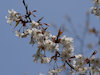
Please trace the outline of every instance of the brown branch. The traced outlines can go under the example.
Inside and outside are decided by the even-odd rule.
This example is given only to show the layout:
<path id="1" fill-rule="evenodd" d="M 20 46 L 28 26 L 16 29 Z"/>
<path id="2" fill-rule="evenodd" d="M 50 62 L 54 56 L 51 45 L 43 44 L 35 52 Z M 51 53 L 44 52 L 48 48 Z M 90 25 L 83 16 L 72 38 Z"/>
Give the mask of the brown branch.
<path id="1" fill-rule="evenodd" d="M 32 21 L 30 17 L 30 13 L 28 11 L 28 6 L 25 2 L 25 0 L 23 0 L 23 4 L 25 8 L 26 12 L 26 16 L 29 20 L 31 23 Z"/>
<path id="2" fill-rule="evenodd" d="M 24 4 L 26 10 L 26 14 L 28 14 L 28 7 L 26 3 L 25 4 L 25 0 L 23 0 L 23 4 Z"/>
<path id="3" fill-rule="evenodd" d="M 71 69 L 75 70 L 75 68 L 67 61 L 69 60 L 65 60 L 65 61 Z"/>

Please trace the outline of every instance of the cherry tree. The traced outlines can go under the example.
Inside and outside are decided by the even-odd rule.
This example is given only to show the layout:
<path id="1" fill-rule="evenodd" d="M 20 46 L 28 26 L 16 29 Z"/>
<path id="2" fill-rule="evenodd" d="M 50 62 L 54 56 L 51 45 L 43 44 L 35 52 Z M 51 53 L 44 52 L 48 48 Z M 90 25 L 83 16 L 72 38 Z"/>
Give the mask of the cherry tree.
<path id="1" fill-rule="evenodd" d="M 25 14 L 22 14 L 14 10 L 15 9 L 8 10 L 9 15 L 7 17 L 6 15 L 7 22 L 8 24 L 13 25 L 15 24 L 14 29 L 15 27 L 15 31 L 14 31 L 17 37 L 18 36 L 20 38 L 26 38 L 26 37 L 30 38 L 30 42 L 28 42 L 32 45 L 36 44 L 37 45 L 37 49 L 35 54 L 33 54 L 34 61 L 35 63 L 40 62 L 42 64 L 58 64 L 54 66 L 53 67 L 53 68 L 48 71 L 47 74 L 50 75 L 57 75 L 61 72 L 64 72 L 66 69 L 69 73 L 69 74 L 73 75 L 77 74 L 82 75 L 95 75 L 100 74 L 100 58 L 95 58 L 95 56 L 97 52 L 95 49 L 91 55 L 91 56 L 86 57 L 83 55 L 79 53 L 80 54 L 75 54 L 74 46 L 73 41 L 74 41 L 72 37 L 68 37 L 65 35 L 63 35 L 63 32 L 61 28 L 59 28 L 57 35 L 52 35 L 48 29 L 48 28 L 50 25 L 51 24 L 40 22 L 44 19 L 43 17 L 39 18 L 34 14 L 38 11 L 36 10 L 30 11 L 28 8 L 28 6 L 25 1 L 26 0 L 23 0 L 23 4 L 25 8 L 26 11 Z M 91 12 L 93 14 L 98 17 L 100 17 L 100 7 L 99 9 L 100 4 L 100 0 L 93 0 L 94 6 L 90 9 L 89 13 Z M 98 31 L 94 28 L 91 28 L 93 29 L 88 28 L 88 23 L 87 26 L 87 30 L 91 33 L 95 35 L 99 38 L 100 38 L 100 35 Z M 37 18 L 38 20 L 36 21 L 32 18 Z M 61 64 L 59 64 L 59 62 L 64 62 Z M 46 75 L 41 73 L 40 73 L 40 75 Z M 83 44 L 81 40 L 82 46 Z M 48 54 L 51 53 L 51 55 Z M 80 39 L 82 40 L 81 37 Z M 100 40 L 99 43 L 100 45 Z M 91 46 L 90 44 L 89 47 Z"/>

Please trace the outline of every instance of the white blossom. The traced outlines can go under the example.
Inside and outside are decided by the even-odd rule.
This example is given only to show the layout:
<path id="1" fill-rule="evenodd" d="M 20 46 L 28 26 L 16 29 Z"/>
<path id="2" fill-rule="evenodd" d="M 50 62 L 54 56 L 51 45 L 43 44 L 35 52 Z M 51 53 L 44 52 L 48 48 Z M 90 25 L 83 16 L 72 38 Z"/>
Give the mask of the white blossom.
<path id="1" fill-rule="evenodd" d="M 16 31 L 15 30 L 15 35 L 19 37 L 21 37 L 21 36 L 20 32 Z"/>
<path id="2" fill-rule="evenodd" d="M 67 38 L 65 35 L 61 38 L 61 43 L 63 46 L 64 47 L 68 48 L 66 49 L 70 48 L 71 49 L 72 48 L 73 50 L 73 39 L 70 37 Z"/>
<path id="3" fill-rule="evenodd" d="M 87 67 L 82 67 L 84 68 L 78 68 L 78 72 L 79 74 L 83 74 L 88 75 L 86 74 L 88 69 Z"/>
<path id="4" fill-rule="evenodd" d="M 22 33 L 18 32 L 20 31 L 15 31 L 16 36 L 21 37 L 19 38 L 24 38 L 28 36 L 29 35 L 28 31 L 26 31 Z"/>
<path id="5" fill-rule="evenodd" d="M 94 0 L 92 1 L 94 4 L 93 8 L 92 6 L 91 9 L 91 13 L 99 17 L 100 17 L 100 0 Z"/>
<path id="6" fill-rule="evenodd" d="M 59 68 L 58 68 L 54 70 L 50 70 L 48 73 L 48 75 L 58 75 L 58 71 L 59 72 L 63 71 Z"/>
<path id="7" fill-rule="evenodd" d="M 62 60 L 65 60 L 71 57 L 72 55 L 73 57 L 74 48 L 72 42 L 73 44 L 73 39 L 72 38 L 68 38 L 64 35 L 61 39 L 61 44 L 63 45 L 63 49 L 60 56 L 61 56 Z"/>
<path id="8" fill-rule="evenodd" d="M 41 60 L 42 55 L 43 57 L 44 55 L 37 51 L 37 53 L 33 55 L 34 59 L 34 62 L 37 63 L 40 58 Z"/>
<path id="9" fill-rule="evenodd" d="M 56 36 L 51 34 L 50 33 L 50 38 L 56 38 Z"/>
<path id="10" fill-rule="evenodd" d="M 32 19 L 31 25 L 32 27 L 36 27 L 40 24 L 38 23 L 33 20 Z"/>
<path id="11" fill-rule="evenodd" d="M 94 0 L 92 1 L 95 5 L 96 6 L 100 6 L 100 0 Z"/>
<path id="12" fill-rule="evenodd" d="M 65 50 L 65 47 L 62 51 L 62 52 L 60 56 L 62 59 L 63 60 L 69 59 L 72 55 L 73 57 L 73 50 L 68 49 L 70 50 L 67 49 L 67 47 Z"/>
<path id="13" fill-rule="evenodd" d="M 99 17 L 100 17 L 100 8 L 95 7 L 91 7 L 92 12 L 91 10 L 92 14 L 93 14 Z"/>
<path id="14" fill-rule="evenodd" d="M 79 55 L 75 55 L 75 56 L 77 59 L 82 58 L 82 54 L 77 54 Z"/>
<path id="15" fill-rule="evenodd" d="M 100 68 L 100 59 L 98 58 L 91 58 L 90 61 L 93 66 Z"/>
<path id="16" fill-rule="evenodd" d="M 19 19 L 18 20 L 18 16 L 17 12 L 12 9 L 13 10 L 8 10 L 9 15 L 7 17 L 6 15 L 7 23 L 11 24 L 13 21 L 18 21 Z"/>
<path id="17" fill-rule="evenodd" d="M 81 54 L 75 55 L 76 59 L 73 61 L 73 65 L 76 71 L 80 74 L 86 74 L 87 73 L 88 67 L 86 67 L 87 62 L 86 64 L 85 59 Z"/>
<path id="18" fill-rule="evenodd" d="M 46 74 L 40 73 L 38 74 L 40 75 L 44 75 Z"/>
<path id="19" fill-rule="evenodd" d="M 46 57 L 42 57 L 40 61 L 40 62 L 45 64 L 50 62 L 52 60 L 50 58 Z"/>
<path id="20" fill-rule="evenodd" d="M 60 46 L 58 45 L 52 41 L 48 39 L 49 40 L 45 40 L 44 43 L 46 50 L 50 50 L 51 52 L 55 52 L 53 51 L 60 49 L 58 47 Z"/>

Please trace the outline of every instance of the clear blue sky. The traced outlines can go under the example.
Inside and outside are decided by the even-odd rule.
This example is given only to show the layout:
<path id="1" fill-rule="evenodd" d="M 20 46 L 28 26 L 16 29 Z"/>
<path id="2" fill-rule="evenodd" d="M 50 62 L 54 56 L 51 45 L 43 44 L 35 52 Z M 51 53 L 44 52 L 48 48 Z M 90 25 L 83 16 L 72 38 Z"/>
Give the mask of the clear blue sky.
<path id="1" fill-rule="evenodd" d="M 20 39 L 17 37 L 15 35 L 12 31 L 13 28 L 9 26 L 6 22 L 5 16 L 8 15 L 8 9 L 13 9 L 17 11 L 22 13 L 25 12 L 24 5 L 23 7 L 22 0 L 0 0 L 0 33 L 0 75 L 26 75 L 24 74 L 33 75 L 38 75 L 40 71 L 41 72 L 46 73 L 47 71 L 48 66 L 50 67 L 50 65 L 46 65 L 42 65 L 38 63 L 38 64 L 33 63 L 33 58 L 32 56 L 35 50 L 30 44 L 29 46 L 29 39 Z M 63 23 L 65 23 L 64 16 L 66 14 L 67 14 L 72 18 L 73 22 L 73 24 L 83 24 L 85 22 L 86 18 L 85 13 L 92 5 L 91 0 L 26 0 L 29 5 L 29 8 L 32 10 L 36 9 L 38 11 L 38 15 L 41 17 L 44 16 L 46 22 L 51 23 L 53 22 L 59 25 Z M 100 23 L 98 18 L 94 16 L 91 16 L 91 22 L 93 26 L 96 24 L 100 27 Z"/>

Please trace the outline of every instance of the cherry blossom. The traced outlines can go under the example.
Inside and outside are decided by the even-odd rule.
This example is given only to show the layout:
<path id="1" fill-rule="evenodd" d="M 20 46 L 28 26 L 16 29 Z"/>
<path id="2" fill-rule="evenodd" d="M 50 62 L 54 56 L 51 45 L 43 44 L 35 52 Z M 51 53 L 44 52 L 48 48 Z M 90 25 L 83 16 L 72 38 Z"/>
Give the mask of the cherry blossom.
<path id="1" fill-rule="evenodd" d="M 94 75 L 100 74 L 100 59 L 95 57 L 96 52 L 94 51 L 92 55 L 90 57 L 86 57 L 81 54 L 75 54 L 74 51 L 74 47 L 73 43 L 74 39 L 71 37 L 66 37 L 66 35 L 60 36 L 64 33 L 60 30 L 62 29 L 59 29 L 58 34 L 56 36 L 50 33 L 49 29 L 48 31 L 48 27 L 49 27 L 47 23 L 41 23 L 41 21 L 43 18 L 43 17 L 38 20 L 39 21 L 32 20 L 31 16 L 35 14 L 32 13 L 35 11 L 32 11 L 28 10 L 27 6 L 24 0 L 23 0 L 23 4 L 24 4 L 26 10 L 26 14 L 24 15 L 18 13 L 12 9 L 10 10 L 8 10 L 8 16 L 6 16 L 7 22 L 9 24 L 16 23 L 15 28 L 20 24 L 22 26 L 17 30 L 15 30 L 15 35 L 19 37 L 20 38 L 26 38 L 26 37 L 30 38 L 30 44 L 34 45 L 35 44 L 37 45 L 37 49 L 35 54 L 33 54 L 34 61 L 35 63 L 39 62 L 43 64 L 47 64 L 55 62 L 53 63 L 55 64 L 56 62 L 56 65 L 59 61 L 64 63 L 61 64 L 63 65 L 52 66 L 54 67 L 53 69 L 49 69 L 48 74 L 49 75 L 58 75 L 59 72 L 62 72 L 67 69 L 70 69 L 70 73 L 73 75 L 75 75 L 75 73 L 78 73 L 80 75 L 85 75 L 89 74 L 91 75 L 91 72 Z M 100 4 L 100 0 L 93 0 L 94 5 L 91 9 L 93 14 L 100 17 L 100 7 L 99 9 Z M 40 73 L 40 75 L 45 75 L 41 73 Z M 50 56 L 49 53 L 52 53 Z"/>

